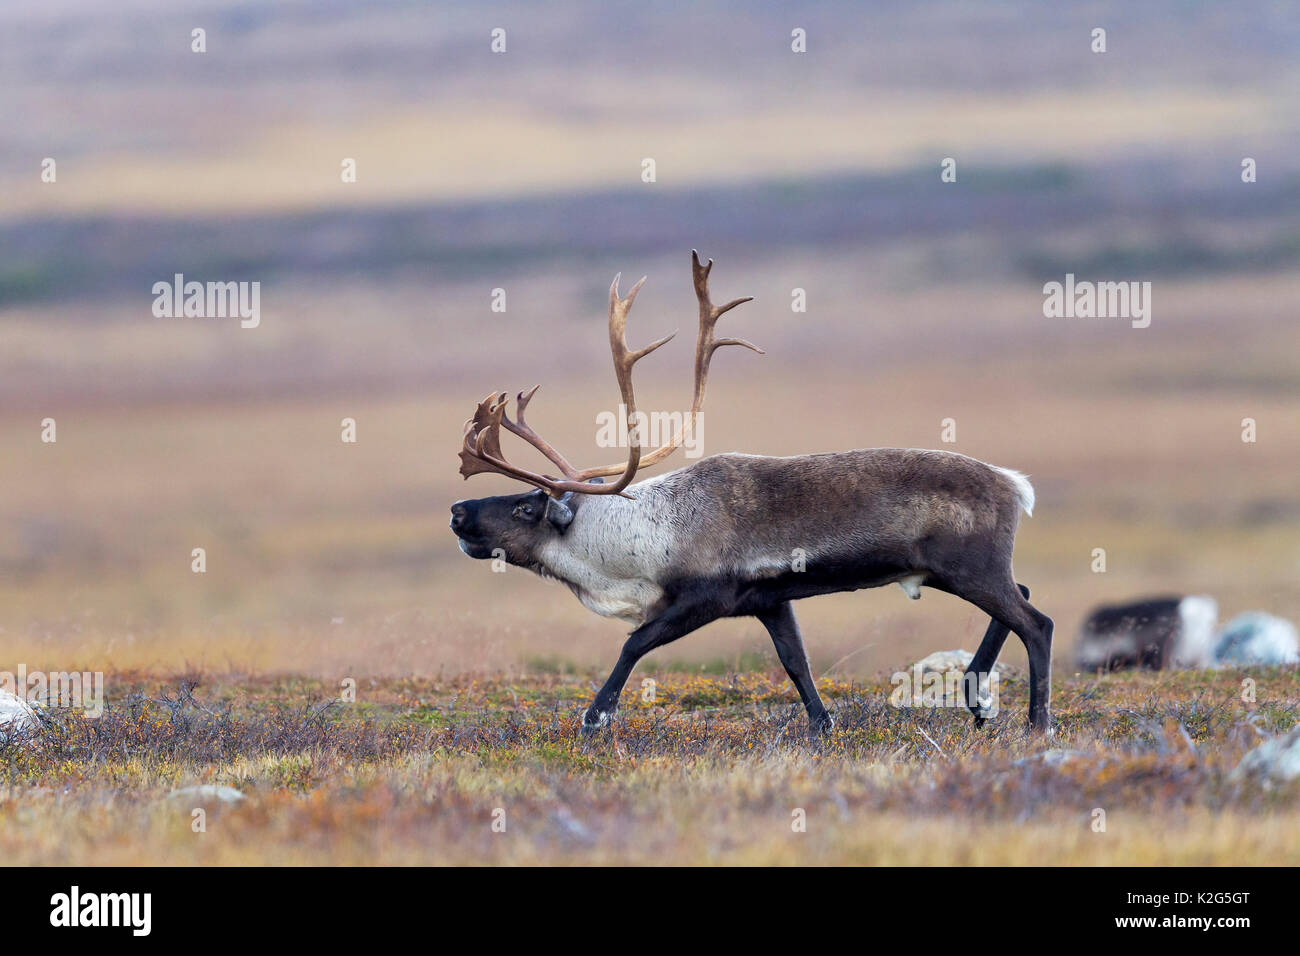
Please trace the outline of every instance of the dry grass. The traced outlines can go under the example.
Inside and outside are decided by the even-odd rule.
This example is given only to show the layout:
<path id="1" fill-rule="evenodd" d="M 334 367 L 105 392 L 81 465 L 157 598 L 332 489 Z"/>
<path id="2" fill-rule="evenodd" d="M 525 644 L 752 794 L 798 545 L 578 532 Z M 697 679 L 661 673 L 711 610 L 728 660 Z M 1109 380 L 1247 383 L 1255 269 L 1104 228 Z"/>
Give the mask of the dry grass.
<path id="1" fill-rule="evenodd" d="M 1040 758 L 1049 743 L 1022 730 L 1025 686 L 1015 677 L 1004 686 L 1003 714 L 981 732 L 958 710 L 892 708 L 888 681 L 822 683 L 841 725 L 825 743 L 806 741 L 803 716 L 783 675 L 763 672 L 722 675 L 655 674 L 657 701 L 641 701 L 634 679 L 613 732 L 584 742 L 575 731 L 592 683 L 575 677 L 361 681 L 356 704 L 341 704 L 332 685 L 296 677 L 209 673 L 193 692 L 195 678 L 124 673 L 112 681 L 109 708 L 97 721 L 62 713 L 37 749 L 11 746 L 1 752 L 0 849 L 11 863 L 629 863 L 1158 864 L 1295 863 L 1300 857 L 1296 788 L 1269 789 L 1228 780 L 1229 771 L 1262 734 L 1292 726 L 1300 706 L 1300 672 L 1257 671 L 1257 704 L 1242 703 L 1237 673 L 1077 677 L 1056 683 L 1057 737 L 1050 745 L 1074 752 L 1063 764 Z M 192 807 L 163 799 L 172 788 L 197 782 L 235 786 L 249 798 L 230 808 L 209 807 L 205 832 L 192 832 Z M 806 833 L 791 829 L 796 808 L 806 813 Z M 497 810 L 504 811 L 505 833 L 491 828 Z M 1092 828 L 1098 808 L 1105 811 L 1105 832 Z"/>

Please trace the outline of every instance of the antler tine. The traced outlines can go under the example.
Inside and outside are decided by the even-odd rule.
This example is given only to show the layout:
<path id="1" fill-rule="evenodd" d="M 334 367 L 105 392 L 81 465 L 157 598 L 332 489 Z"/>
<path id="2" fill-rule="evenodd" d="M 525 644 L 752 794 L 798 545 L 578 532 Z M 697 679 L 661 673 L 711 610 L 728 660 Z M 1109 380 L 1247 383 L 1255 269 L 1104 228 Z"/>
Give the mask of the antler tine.
<path id="1" fill-rule="evenodd" d="M 508 431 L 529 442 L 557 467 L 566 478 L 577 479 L 578 472 L 563 455 L 526 423 L 524 416 L 527 405 L 541 385 L 536 385 L 529 389 L 518 393 L 516 397 L 517 411 L 517 421 L 512 421 L 503 414 L 502 423 Z"/>
<path id="2" fill-rule="evenodd" d="M 625 297 L 620 297 L 619 291 L 621 272 L 615 275 L 610 287 L 608 325 L 610 346 L 629 438 L 629 455 L 623 466 L 611 466 L 609 470 L 601 469 L 578 473 L 578 480 L 622 474 L 612 486 L 599 485 L 603 493 L 621 493 L 634 477 L 641 464 L 641 445 L 637 427 L 631 424 L 636 416 L 636 404 L 632 376 L 633 366 L 640 360 L 668 342 L 677 334 L 676 330 L 638 350 L 631 350 L 626 339 L 627 317 L 638 293 L 646 281 L 645 275 L 636 282 Z"/>
<path id="3" fill-rule="evenodd" d="M 742 346 L 761 354 L 765 354 L 764 350 L 747 340 L 736 338 L 714 339 L 714 329 L 720 316 L 753 298 L 749 296 L 737 298 L 719 307 L 712 304 L 707 281 L 713 265 L 711 257 L 705 265 L 701 265 L 697 250 L 692 250 L 692 265 L 693 281 L 699 308 L 699 331 L 695 361 L 694 400 L 691 415 L 692 425 L 703 405 L 711 359 L 717 349 L 730 345 Z"/>
<path id="4" fill-rule="evenodd" d="M 638 293 L 646 280 L 645 275 L 635 283 L 625 298 L 620 298 L 618 286 L 621 277 L 620 273 L 615 276 L 610 288 L 609 323 L 609 340 L 614 361 L 615 371 L 627 417 L 631 419 L 635 413 L 635 398 L 631 375 L 634 364 L 668 342 L 677 334 L 678 329 L 638 350 L 631 350 L 626 339 L 627 316 Z"/>
<path id="5" fill-rule="evenodd" d="M 459 456 L 461 460 L 460 473 L 466 478 L 478 473 L 499 473 L 525 481 L 545 489 L 549 489 L 549 479 L 510 465 L 504 458 L 500 444 L 499 430 L 507 400 L 505 392 L 493 392 L 477 405 L 474 417 L 465 422 L 462 449 Z"/>

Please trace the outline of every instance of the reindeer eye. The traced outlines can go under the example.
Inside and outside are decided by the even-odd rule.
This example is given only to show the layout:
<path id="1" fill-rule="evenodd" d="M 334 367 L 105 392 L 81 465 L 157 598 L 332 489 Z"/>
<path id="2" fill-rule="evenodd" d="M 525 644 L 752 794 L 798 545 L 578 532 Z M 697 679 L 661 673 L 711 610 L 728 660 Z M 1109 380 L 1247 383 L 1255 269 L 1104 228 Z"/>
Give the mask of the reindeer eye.
<path id="1" fill-rule="evenodd" d="M 515 506 L 513 513 L 514 517 L 519 518 L 531 518 L 534 513 L 533 509 L 530 505 L 521 503 Z"/>

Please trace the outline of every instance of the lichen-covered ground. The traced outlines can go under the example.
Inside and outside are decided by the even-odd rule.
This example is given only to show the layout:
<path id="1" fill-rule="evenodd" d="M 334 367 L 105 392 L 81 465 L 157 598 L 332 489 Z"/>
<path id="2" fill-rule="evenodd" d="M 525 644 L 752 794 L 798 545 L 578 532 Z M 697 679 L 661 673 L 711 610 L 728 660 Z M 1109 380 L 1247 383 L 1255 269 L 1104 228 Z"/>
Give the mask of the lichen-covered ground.
<path id="1" fill-rule="evenodd" d="M 361 681 L 354 703 L 343 703 L 338 688 L 292 676 L 225 673 L 116 675 L 106 712 L 97 720 L 57 712 L 36 745 L 0 747 L 0 858 L 12 864 L 379 863 L 571 863 L 980 864 L 984 863 L 1281 864 L 1300 862 L 1300 785 L 1268 785 L 1229 777 L 1242 755 L 1266 736 L 1295 725 L 1300 704 L 1300 672 L 1289 670 L 1058 677 L 1055 687 L 1056 737 L 1048 742 L 1023 730 L 1025 685 L 1015 676 L 1003 683 L 1002 714 L 982 731 L 956 708 L 906 709 L 890 705 L 890 682 L 822 684 L 840 724 L 830 739 L 812 744 L 783 673 L 656 675 L 655 702 L 641 700 L 640 675 L 630 683 L 613 731 L 584 742 L 577 733 L 578 718 L 592 692 L 593 676 Z M 247 795 L 232 805 L 166 797 L 175 789 L 200 783 L 228 785 Z M 1253 678 L 1255 701 L 1242 700 L 1245 677 Z"/>

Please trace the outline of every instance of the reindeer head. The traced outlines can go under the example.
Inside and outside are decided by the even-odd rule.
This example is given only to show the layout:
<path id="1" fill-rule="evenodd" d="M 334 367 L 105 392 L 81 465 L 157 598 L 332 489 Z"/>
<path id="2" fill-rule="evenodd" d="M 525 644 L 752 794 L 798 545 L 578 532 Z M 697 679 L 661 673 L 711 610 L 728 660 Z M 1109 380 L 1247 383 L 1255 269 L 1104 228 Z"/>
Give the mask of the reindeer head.
<path id="1" fill-rule="evenodd" d="M 553 498 L 538 489 L 520 494 L 459 501 L 452 505 L 450 527 L 458 535 L 460 550 L 470 557 L 480 559 L 502 556 L 510 563 L 520 565 L 529 563 L 549 536 L 563 534 L 573 520 L 573 493 L 567 493 L 561 498 Z"/>
<path id="2" fill-rule="evenodd" d="M 500 473 L 535 486 L 537 490 L 525 494 L 459 501 L 452 506 L 451 529 L 459 536 L 461 549 L 470 557 L 491 557 L 498 547 L 512 564 L 527 564 L 545 536 L 563 535 L 573 521 L 581 495 L 630 495 L 625 491 L 640 469 L 664 460 L 693 432 L 704 402 L 709 366 L 713 353 L 722 346 L 739 345 L 761 353 L 761 349 L 747 341 L 733 338 L 715 339 L 714 330 L 718 317 L 753 297 L 743 297 L 716 307 L 709 301 L 708 278 L 713 263 L 701 264 L 696 251 L 692 251 L 692 275 L 700 312 L 694 372 L 694 395 L 691 411 L 673 437 L 657 449 L 643 455 L 638 430 L 630 424 L 638 419 L 631 372 L 635 363 L 673 338 L 676 331 L 636 351 L 629 348 L 626 338 L 627 316 L 645 278 L 638 281 L 624 298 L 619 297 L 619 274 L 610 286 L 608 320 L 609 340 L 629 438 L 629 453 L 626 462 L 579 470 L 525 422 L 525 410 L 540 386 L 517 393 L 517 420 L 507 417 L 508 394 L 495 391 L 478 404 L 474 416 L 466 422 L 460 458 L 460 473 L 466 478 L 479 473 Z M 555 477 L 526 470 L 508 462 L 501 448 L 501 427 L 537 448 L 564 476 Z M 602 480 L 618 476 L 611 484 Z"/>

